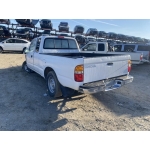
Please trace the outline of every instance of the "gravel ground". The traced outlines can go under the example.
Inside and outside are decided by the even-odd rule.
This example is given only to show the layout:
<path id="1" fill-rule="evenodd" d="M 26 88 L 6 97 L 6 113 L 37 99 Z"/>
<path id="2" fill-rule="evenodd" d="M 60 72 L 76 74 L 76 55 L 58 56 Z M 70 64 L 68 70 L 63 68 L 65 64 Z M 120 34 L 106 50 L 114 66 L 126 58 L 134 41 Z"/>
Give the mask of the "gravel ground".
<path id="1" fill-rule="evenodd" d="M 61 99 L 53 99 L 46 95 L 47 92 L 45 80 L 42 77 L 35 73 L 27 73 L 21 70 L 21 66 L 25 58 L 23 54 L 0 54 L 0 92 L 1 90 L 0 99 L 0 130 L 14 131 L 34 131 L 32 130 L 40 131 L 55 130 L 60 131 L 65 130 L 74 131 L 79 130 L 85 131 L 89 130 L 96 131 L 129 130 L 131 131 L 136 130 L 150 130 L 150 65 L 148 64 L 133 66 L 130 74 L 135 77 L 133 82 L 119 89 L 111 91 L 98 93 L 93 95 L 87 95 L 83 94 L 74 96 L 71 100 L 65 101 Z"/>

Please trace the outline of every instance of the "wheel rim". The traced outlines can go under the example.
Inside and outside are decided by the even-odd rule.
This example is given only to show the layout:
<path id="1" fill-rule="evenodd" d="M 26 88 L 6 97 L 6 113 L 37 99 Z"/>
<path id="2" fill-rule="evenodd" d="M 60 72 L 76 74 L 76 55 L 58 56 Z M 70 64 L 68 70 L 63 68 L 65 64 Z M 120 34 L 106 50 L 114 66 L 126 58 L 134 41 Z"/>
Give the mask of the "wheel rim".
<path id="1" fill-rule="evenodd" d="M 2 53 L 2 49 L 0 47 L 0 53 Z"/>
<path id="2" fill-rule="evenodd" d="M 53 77 L 51 75 L 48 79 L 48 87 L 51 93 L 54 93 L 55 89 L 55 81 Z"/>

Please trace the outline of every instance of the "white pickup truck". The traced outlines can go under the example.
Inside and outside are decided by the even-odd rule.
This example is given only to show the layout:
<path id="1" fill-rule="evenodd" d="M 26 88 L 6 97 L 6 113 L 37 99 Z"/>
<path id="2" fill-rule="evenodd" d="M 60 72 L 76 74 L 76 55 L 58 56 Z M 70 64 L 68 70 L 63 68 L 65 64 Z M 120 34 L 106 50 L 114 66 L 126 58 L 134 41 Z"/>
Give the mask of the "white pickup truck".
<path id="1" fill-rule="evenodd" d="M 26 62 L 23 63 L 23 67 L 27 72 L 31 69 L 46 79 L 47 85 L 48 90 L 51 97 L 58 97 L 63 95 L 60 89 L 60 86 L 66 87 L 84 93 L 95 93 L 101 91 L 107 91 L 119 88 L 124 85 L 133 81 L 133 77 L 129 75 L 131 68 L 131 63 L 129 55 L 125 55 L 105 54 L 98 54 L 80 53 L 79 48 L 77 42 L 74 38 L 58 36 L 42 36 L 32 40 L 29 49 L 26 50 L 25 53 Z"/>
<path id="2" fill-rule="evenodd" d="M 131 57 L 132 64 L 142 64 L 143 62 L 143 53 L 139 52 L 140 53 L 136 52 L 118 52 L 114 50 L 115 51 L 110 51 L 108 47 L 108 43 L 106 42 L 89 42 L 80 49 L 80 52 L 85 53 L 91 53 L 106 54 L 119 54 L 126 55 L 130 55 Z"/>

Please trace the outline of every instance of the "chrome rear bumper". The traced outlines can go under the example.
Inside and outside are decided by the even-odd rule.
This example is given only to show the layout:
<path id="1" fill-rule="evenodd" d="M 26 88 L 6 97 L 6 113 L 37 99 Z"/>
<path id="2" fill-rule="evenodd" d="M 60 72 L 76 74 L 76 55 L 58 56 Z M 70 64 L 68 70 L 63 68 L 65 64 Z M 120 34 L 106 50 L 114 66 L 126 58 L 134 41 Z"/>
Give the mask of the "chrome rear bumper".
<path id="1" fill-rule="evenodd" d="M 110 79 L 108 79 L 101 81 L 95 82 L 84 84 L 84 85 L 79 87 L 79 92 L 83 93 L 88 94 L 96 93 L 102 91 L 108 91 L 120 88 L 121 87 L 126 84 L 131 83 L 133 81 L 133 77 L 129 75 L 128 76 L 124 76 Z"/>

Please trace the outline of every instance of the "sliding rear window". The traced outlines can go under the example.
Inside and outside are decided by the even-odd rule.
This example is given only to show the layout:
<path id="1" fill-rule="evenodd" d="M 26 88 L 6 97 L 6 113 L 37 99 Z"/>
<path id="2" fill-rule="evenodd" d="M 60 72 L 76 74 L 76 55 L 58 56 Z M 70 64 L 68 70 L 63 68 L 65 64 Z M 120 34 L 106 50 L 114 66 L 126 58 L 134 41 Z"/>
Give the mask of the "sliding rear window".
<path id="1" fill-rule="evenodd" d="M 77 49 L 77 45 L 75 41 L 76 40 L 70 39 L 61 39 L 51 38 L 47 38 L 44 40 L 44 44 L 43 48 L 46 49 Z"/>

